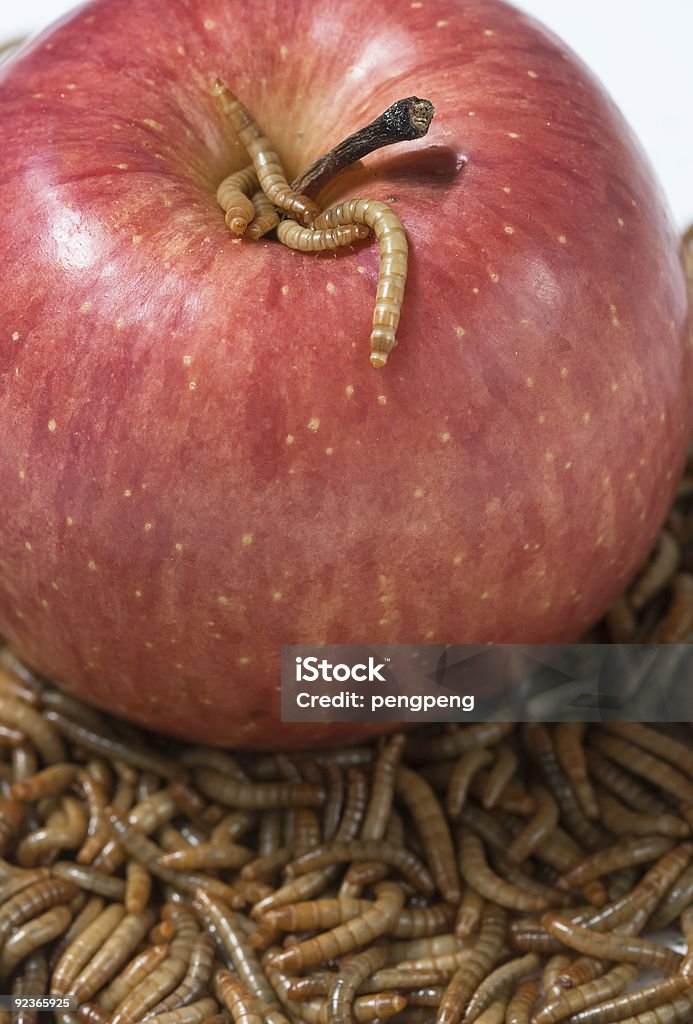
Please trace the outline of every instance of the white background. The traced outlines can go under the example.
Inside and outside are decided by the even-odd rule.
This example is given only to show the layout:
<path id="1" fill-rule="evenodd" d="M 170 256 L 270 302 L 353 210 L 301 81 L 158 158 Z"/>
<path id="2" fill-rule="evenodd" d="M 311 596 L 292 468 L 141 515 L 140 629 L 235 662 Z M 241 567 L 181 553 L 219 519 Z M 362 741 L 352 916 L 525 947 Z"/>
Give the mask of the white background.
<path id="1" fill-rule="evenodd" d="M 515 0 L 516 4 L 545 23 L 562 37 L 599 76 L 624 113 L 645 147 L 663 185 L 676 221 L 682 229 L 693 222 L 693 17 L 693 0 Z M 24 0 L 20 3 L 0 0 L 0 39 L 9 39 L 40 29 L 74 5 L 70 0 Z"/>

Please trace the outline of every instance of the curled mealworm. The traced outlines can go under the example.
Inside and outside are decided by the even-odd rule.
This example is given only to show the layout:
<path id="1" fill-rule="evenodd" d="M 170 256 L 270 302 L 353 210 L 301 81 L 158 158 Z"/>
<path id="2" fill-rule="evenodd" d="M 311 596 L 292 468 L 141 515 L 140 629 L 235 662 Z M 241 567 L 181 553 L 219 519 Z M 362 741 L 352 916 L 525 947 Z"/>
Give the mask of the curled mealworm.
<path id="1" fill-rule="evenodd" d="M 509 859 L 522 862 L 538 848 L 554 830 L 559 820 L 559 807 L 553 796 L 544 786 L 537 785 L 532 788 L 532 794 L 536 802 L 536 811 L 534 815 L 513 839 L 507 851 Z"/>
<path id="2" fill-rule="evenodd" d="M 250 238 L 257 240 L 278 226 L 280 222 L 279 216 L 273 203 L 266 195 L 263 190 L 259 189 L 251 197 L 255 212 L 254 218 L 248 227 L 246 233 Z"/>
<path id="3" fill-rule="evenodd" d="M 602 753 L 618 764 L 629 769 L 636 775 L 647 778 L 649 782 L 682 801 L 693 802 L 693 782 L 687 776 L 660 759 L 628 741 L 616 736 L 593 730 L 589 741 Z"/>
<path id="4" fill-rule="evenodd" d="M 483 845 L 480 839 L 472 833 L 459 834 L 458 848 L 460 853 L 460 867 L 465 881 L 481 895 L 489 901 L 510 909 L 537 912 L 546 910 L 549 904 L 545 897 L 525 892 L 494 873 L 486 862 Z"/>
<path id="5" fill-rule="evenodd" d="M 224 777 L 212 769 L 197 768 L 195 772 L 195 781 L 201 792 L 224 805 L 244 809 L 265 810 L 298 807 L 319 807 L 323 804 L 325 795 L 322 787 L 302 782 L 295 783 L 287 782 L 256 783 L 244 782 Z"/>
<path id="6" fill-rule="evenodd" d="M 24 957 L 45 945 L 64 932 L 72 920 L 72 912 L 65 906 L 55 906 L 42 914 L 16 927 L 11 937 L 7 939 L 0 953 L 0 979 L 6 979 Z"/>
<path id="7" fill-rule="evenodd" d="M 320 214 L 315 218 L 314 228 L 333 228 L 340 225 L 364 224 L 373 229 L 380 246 L 380 271 L 371 334 L 371 364 L 377 368 L 384 366 L 390 352 L 396 344 L 396 336 L 407 273 L 408 247 L 404 229 L 400 221 L 387 204 L 375 200 L 363 199 L 353 199 Z"/>
<path id="8" fill-rule="evenodd" d="M 329 1024 L 352 1024 L 353 1019 L 352 1006 L 358 987 L 375 971 L 384 966 L 387 958 L 387 948 L 385 944 L 377 944 L 369 949 L 355 955 L 348 960 L 331 983 L 328 990 L 325 1010 Z"/>
<path id="9" fill-rule="evenodd" d="M 650 941 L 614 933 L 605 934 L 584 928 L 554 914 L 545 914 L 542 918 L 542 923 L 548 931 L 567 946 L 581 953 L 604 960 L 643 964 L 664 971 L 676 972 L 681 961 L 681 956 L 673 950 Z"/>
<path id="10" fill-rule="evenodd" d="M 603 976 L 580 986 L 561 992 L 540 1009 L 532 1020 L 532 1024 L 556 1024 L 573 1014 L 577 1013 L 624 991 L 637 977 L 638 967 L 631 964 L 619 964 Z"/>
<path id="11" fill-rule="evenodd" d="M 579 887 L 605 874 L 611 873 L 625 867 L 647 863 L 669 851 L 673 845 L 673 841 L 667 837 L 657 836 L 630 837 L 619 840 L 614 844 L 590 855 L 557 880 L 557 888 L 565 890 Z"/>
<path id="12" fill-rule="evenodd" d="M 284 220 L 277 225 L 276 234 L 279 241 L 291 249 L 306 252 L 313 252 L 329 250 L 349 245 L 368 236 L 369 228 L 365 225 L 360 223 L 339 225 L 329 228 L 322 228 L 304 227 L 292 220 Z"/>
<path id="13" fill-rule="evenodd" d="M 439 1007 L 437 1017 L 437 1024 L 456 1024 L 462 1019 L 468 1000 L 478 986 L 494 967 L 503 949 L 506 929 L 506 913 L 502 907 L 487 904 L 483 912 L 481 926 L 478 940 L 468 956 L 452 976 Z"/>
<path id="14" fill-rule="evenodd" d="M 4 724 L 16 729 L 28 738 L 39 753 L 42 759 L 47 764 L 67 762 L 66 751 L 60 735 L 46 717 L 22 700 L 8 696 L 0 692 L 0 719 Z"/>
<path id="15" fill-rule="evenodd" d="M 401 765 L 397 771 L 395 781 L 396 793 L 407 807 L 415 823 L 425 851 L 427 861 L 439 891 L 445 900 L 458 905 L 461 894 L 461 885 L 450 828 L 439 801 L 432 788 L 421 775 Z"/>
<path id="16" fill-rule="evenodd" d="M 631 604 L 636 611 L 641 609 L 668 584 L 676 571 L 680 558 L 680 547 L 668 531 L 662 530 L 658 537 L 654 556 L 629 592 L 629 599 Z"/>
<path id="17" fill-rule="evenodd" d="M 262 967 L 253 948 L 249 943 L 241 925 L 242 918 L 220 900 L 214 898 L 202 890 L 198 890 L 193 905 L 196 912 L 207 925 L 211 926 L 227 953 L 240 979 L 270 1007 L 275 1003 L 275 999 Z"/>
<path id="18" fill-rule="evenodd" d="M 89 1000 L 102 986 L 112 978 L 134 952 L 146 934 L 154 920 L 154 911 L 149 909 L 137 914 L 125 914 L 111 933 L 70 984 L 70 992 L 78 1002 Z"/>
<path id="19" fill-rule="evenodd" d="M 306 225 L 311 225 L 319 211 L 319 207 L 310 199 L 291 189 L 276 154 L 273 150 L 269 141 L 242 103 L 228 88 L 224 83 L 217 79 L 214 84 L 214 92 L 219 99 L 225 115 L 251 158 L 261 188 L 274 205 L 290 215 L 297 217 Z"/>
<path id="20" fill-rule="evenodd" d="M 506 1024 L 529 1024 L 531 1011 L 537 997 L 539 984 L 537 979 L 528 979 L 519 986 L 509 1002 L 506 1013 Z"/>
<path id="21" fill-rule="evenodd" d="M 401 887 L 393 883 L 385 881 L 376 886 L 376 899 L 368 909 L 356 917 L 326 932 L 321 933 L 278 954 L 273 959 L 273 964 L 282 969 L 302 969 L 347 953 L 376 939 L 394 926 L 404 903 L 404 895 Z"/>
<path id="22" fill-rule="evenodd" d="M 190 961 L 185 975 L 181 982 L 166 998 L 155 1005 L 145 1016 L 145 1020 L 166 1013 L 193 1002 L 204 995 L 206 986 L 212 974 L 214 955 L 214 940 L 212 935 L 208 933 L 202 933 L 196 937 L 190 955 Z"/>
<path id="23" fill-rule="evenodd" d="M 258 179 L 252 164 L 229 175 L 219 184 L 216 194 L 217 201 L 225 212 L 225 220 L 230 229 L 236 234 L 242 235 L 255 216 L 256 212 L 254 203 L 250 198 L 259 188 Z"/>
<path id="24" fill-rule="evenodd" d="M 582 722 L 561 722 L 556 725 L 555 736 L 555 743 L 556 755 L 586 816 L 591 819 L 596 819 L 599 815 L 591 782 L 589 777 L 583 744 L 586 724 Z"/>
<path id="25" fill-rule="evenodd" d="M 531 953 L 522 957 L 514 959 L 492 971 L 478 986 L 469 1000 L 464 1017 L 466 1024 L 470 1024 L 491 1004 L 507 995 L 528 975 L 532 974 L 539 966 L 539 957 Z"/>
<path id="26" fill-rule="evenodd" d="M 466 799 L 473 776 L 482 767 L 492 762 L 494 756 L 486 747 L 478 747 L 467 751 L 461 755 L 454 765 L 447 784 L 446 806 L 449 817 L 456 818 L 461 811 Z"/>
<path id="27" fill-rule="evenodd" d="M 69 796 L 63 796 L 59 808 L 46 821 L 45 827 L 26 834 L 17 846 L 15 856 L 20 866 L 33 867 L 46 856 L 55 856 L 60 849 L 76 849 L 81 845 L 86 834 L 87 824 L 87 813 L 82 803 Z"/>

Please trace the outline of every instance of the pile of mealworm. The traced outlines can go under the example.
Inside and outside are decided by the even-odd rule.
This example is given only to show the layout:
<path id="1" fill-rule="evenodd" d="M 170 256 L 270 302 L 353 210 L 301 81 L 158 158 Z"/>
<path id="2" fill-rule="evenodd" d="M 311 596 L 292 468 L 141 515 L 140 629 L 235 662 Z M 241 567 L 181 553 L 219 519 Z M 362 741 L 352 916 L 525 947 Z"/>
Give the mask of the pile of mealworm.
<path id="1" fill-rule="evenodd" d="M 476 724 L 426 728 L 355 747 L 305 753 L 240 755 L 158 739 L 109 718 L 36 678 L 5 647 L 0 653 L 0 988 L 26 1001 L 10 1019 L 31 1024 L 39 1018 L 30 1001 L 41 996 L 71 997 L 73 1008 L 52 1014 L 60 1024 L 204 1024 L 346 1024 L 393 1019 L 393 1024 L 691 1024 L 693 1014 L 693 725 L 661 729 L 635 724 Z M 693 640 L 693 460 L 679 487 L 679 496 L 647 566 L 589 639 L 681 641 Z"/>

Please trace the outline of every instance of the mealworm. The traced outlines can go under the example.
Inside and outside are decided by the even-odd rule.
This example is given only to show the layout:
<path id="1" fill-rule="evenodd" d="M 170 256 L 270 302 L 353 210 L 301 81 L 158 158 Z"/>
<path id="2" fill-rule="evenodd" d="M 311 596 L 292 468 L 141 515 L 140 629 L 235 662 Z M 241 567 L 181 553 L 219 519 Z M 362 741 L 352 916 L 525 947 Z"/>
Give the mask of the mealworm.
<path id="1" fill-rule="evenodd" d="M 11 937 L 7 939 L 0 953 L 0 979 L 6 979 L 24 957 L 50 942 L 66 930 L 72 920 L 72 912 L 65 906 L 55 906 L 42 914 L 16 927 Z"/>
<path id="2" fill-rule="evenodd" d="M 494 756 L 486 747 L 478 747 L 467 751 L 455 762 L 447 784 L 446 807 L 449 816 L 454 819 L 459 815 L 465 802 L 473 776 L 480 768 L 492 762 Z"/>
<path id="3" fill-rule="evenodd" d="M 628 741 L 614 735 L 593 731 L 590 737 L 590 743 L 609 758 L 639 776 L 645 777 L 649 782 L 682 801 L 693 802 L 693 783 L 685 775 L 663 761 Z"/>
<path id="4" fill-rule="evenodd" d="M 511 861 L 505 856 L 494 852 L 491 857 L 493 866 L 498 875 L 523 891 L 544 900 L 553 907 L 562 907 L 571 906 L 574 902 L 571 894 L 539 881 L 532 877 L 520 866 Z"/>
<path id="5" fill-rule="evenodd" d="M 218 1008 L 217 1001 L 209 996 L 173 1010 L 162 1013 L 156 1017 L 157 1024 L 201 1024 L 209 1019 Z"/>
<path id="6" fill-rule="evenodd" d="M 558 977 L 559 984 L 564 988 L 569 989 L 575 987 L 579 987 L 597 979 L 607 971 L 609 965 L 606 960 L 600 960 L 593 957 L 581 956 L 570 964 Z"/>
<path id="7" fill-rule="evenodd" d="M 324 766 L 324 770 L 327 781 L 326 799 L 323 806 L 322 829 L 322 835 L 327 842 L 333 838 L 338 828 L 345 797 L 345 781 L 343 769 L 337 763 L 327 762 Z"/>
<path id="8" fill-rule="evenodd" d="M 556 755 L 586 816 L 591 819 L 597 819 L 599 815 L 594 792 L 588 773 L 583 742 L 586 726 L 584 722 L 559 722 L 555 730 L 555 745 Z"/>
<path id="9" fill-rule="evenodd" d="M 128 860 L 126 867 L 126 883 L 124 895 L 124 903 L 128 914 L 136 914 L 142 912 L 148 904 L 151 892 L 152 880 L 150 873 L 138 861 Z"/>
<path id="10" fill-rule="evenodd" d="M 65 861 L 60 861 L 53 864 L 51 868 L 52 874 L 59 878 L 69 879 L 82 889 L 95 893 L 120 902 L 124 899 L 126 884 L 122 879 L 107 875 L 90 868 Z"/>
<path id="11" fill-rule="evenodd" d="M 260 999 L 256 996 L 238 979 L 228 971 L 220 970 L 215 977 L 215 985 L 218 996 L 228 1008 L 236 1024 L 264 1024 L 265 1018 L 264 1008 Z"/>
<path id="12" fill-rule="evenodd" d="M 346 964 L 341 966 L 340 971 L 329 986 L 325 1007 L 325 1013 L 330 1024 L 352 1024 L 353 1019 L 352 1006 L 358 987 L 375 971 L 384 966 L 387 958 L 387 948 L 385 944 L 378 944 L 351 957 Z"/>
<path id="13" fill-rule="evenodd" d="M 22 974 L 17 978 L 13 988 L 12 995 L 34 997 L 43 995 L 47 991 L 48 975 L 48 966 L 44 954 L 38 951 L 26 957 Z M 12 1024 L 38 1024 L 38 1011 L 28 1006 L 24 1006 L 14 1010 Z"/>
<path id="14" fill-rule="evenodd" d="M 506 1011 L 506 1024 L 529 1024 L 531 1011 L 537 997 L 538 989 L 538 980 L 530 979 L 521 984 L 511 998 Z"/>
<path id="15" fill-rule="evenodd" d="M 219 99 L 224 113 L 251 158 L 260 186 L 271 202 L 285 212 L 300 219 L 306 225 L 311 224 L 319 212 L 319 207 L 310 199 L 291 189 L 276 154 L 273 150 L 269 141 L 242 103 L 228 88 L 224 83 L 217 79 L 214 84 L 214 93 Z"/>
<path id="16" fill-rule="evenodd" d="M 535 803 L 533 799 L 524 788 L 522 784 L 516 781 L 509 781 L 499 796 L 496 806 L 500 811 L 504 811 L 510 814 L 525 817 L 532 814 L 535 810 Z M 475 775 L 470 784 L 470 794 L 478 800 L 482 799 L 488 778 L 488 770 L 484 768 Z"/>
<path id="17" fill-rule="evenodd" d="M 124 905 L 114 902 L 105 909 L 75 937 L 73 941 L 62 954 L 53 971 L 51 982 L 51 994 L 64 995 L 68 993 L 74 980 L 120 922 L 125 914 Z"/>
<path id="18" fill-rule="evenodd" d="M 364 224 L 373 229 L 380 246 L 380 271 L 372 324 L 370 362 L 376 369 L 385 365 L 389 354 L 396 344 L 396 336 L 407 273 L 408 247 L 405 233 L 402 224 L 389 206 L 376 200 L 362 199 L 353 199 L 323 212 L 315 218 L 313 226 L 317 228 L 335 228 L 341 225 Z"/>
<path id="19" fill-rule="evenodd" d="M 246 811 L 233 811 L 222 816 L 212 829 L 210 836 L 210 841 L 223 843 L 230 841 L 234 841 L 253 829 L 257 823 L 257 816 L 254 812 Z M 262 839 L 262 821 L 258 833 L 258 852 L 270 852 L 261 849 Z M 266 812 L 270 814 L 275 812 Z"/>
<path id="20" fill-rule="evenodd" d="M 495 722 L 487 722 L 462 726 L 455 732 L 425 738 L 408 735 L 405 751 L 405 760 L 417 762 L 435 762 L 453 759 L 476 747 L 491 747 L 497 744 L 515 729 L 515 723 Z"/>
<path id="21" fill-rule="evenodd" d="M 513 839 L 507 850 L 508 857 L 512 860 L 519 862 L 526 860 L 547 838 L 554 831 L 559 819 L 559 807 L 553 796 L 544 786 L 534 785 L 531 792 L 536 802 L 536 811 L 534 815 Z"/>
<path id="22" fill-rule="evenodd" d="M 687 952 L 682 961 L 679 969 L 681 974 L 690 979 L 693 979 L 693 907 L 688 906 L 682 913 L 680 923 L 684 938 L 686 942 Z"/>
<path id="23" fill-rule="evenodd" d="M 28 920 L 58 905 L 67 903 L 79 893 L 79 887 L 66 879 L 44 878 L 33 883 L 3 903 L 0 909 L 0 945 L 5 942 L 17 927 Z"/>
<path id="24" fill-rule="evenodd" d="M 35 801 L 44 797 L 61 793 L 71 785 L 79 770 L 78 765 L 67 763 L 54 763 L 23 782 L 15 782 L 12 786 L 11 791 L 14 799 L 24 801 Z"/>
<path id="25" fill-rule="evenodd" d="M 193 1002 L 204 994 L 207 983 L 211 977 L 213 966 L 215 945 L 213 936 L 209 933 L 202 933 L 196 937 L 190 955 L 190 961 L 185 975 L 179 985 L 163 1000 L 158 1003 L 145 1015 L 144 1020 L 166 1013 Z"/>
<path id="26" fill-rule="evenodd" d="M 603 976 L 580 986 L 564 991 L 541 1008 L 532 1019 L 532 1024 L 556 1024 L 573 1014 L 580 1012 L 624 991 L 636 979 L 638 972 L 637 966 L 630 964 L 619 964 Z"/>
<path id="27" fill-rule="evenodd" d="M 194 773 L 196 785 L 207 796 L 224 805 L 243 809 L 260 810 L 281 809 L 299 807 L 320 807 L 324 802 L 325 794 L 323 788 L 310 783 L 300 782 L 296 783 L 286 782 L 254 783 L 240 781 L 224 777 L 212 769 L 197 768 Z"/>
<path id="28" fill-rule="evenodd" d="M 657 815 L 666 813 L 669 809 L 661 799 L 648 790 L 636 779 L 611 761 L 594 750 L 588 748 L 585 753 L 590 773 L 603 786 L 625 803 L 638 812 Z"/>
<path id="29" fill-rule="evenodd" d="M 509 994 L 525 976 L 534 972 L 539 966 L 539 957 L 531 952 L 522 957 L 514 959 L 496 968 L 481 982 L 473 993 L 467 1005 L 464 1017 L 466 1024 L 471 1024 L 485 1010 L 493 1003 Z"/>
<path id="30" fill-rule="evenodd" d="M 633 811 L 603 789 L 596 792 L 601 821 L 611 831 L 622 836 L 641 836 L 664 835 L 676 838 L 691 835 L 691 829 L 685 821 L 671 814 L 649 814 Z"/>
<path id="31" fill-rule="evenodd" d="M 46 764 L 62 763 L 68 760 L 62 739 L 45 714 L 41 714 L 34 708 L 20 699 L 12 697 L 0 692 L 0 720 L 5 724 L 18 730 L 30 740 Z"/>
<path id="32" fill-rule="evenodd" d="M 511 842 L 510 834 L 499 820 L 470 801 L 464 805 L 459 818 L 460 824 L 468 827 L 477 834 L 492 848 L 503 851 L 507 850 Z"/>
<path id="33" fill-rule="evenodd" d="M 22 867 L 33 867 L 46 856 L 55 855 L 60 849 L 73 849 L 80 846 L 86 834 L 87 824 L 87 815 L 84 806 L 73 798 L 64 796 L 60 808 L 46 820 L 46 826 L 29 833 L 22 838 L 15 851 L 15 859 Z"/>
<path id="34" fill-rule="evenodd" d="M 149 795 L 130 808 L 126 815 L 128 823 L 144 834 L 150 834 L 163 825 L 168 823 L 175 815 L 177 811 L 176 803 L 168 789 L 161 789 Z"/>
<path id="35" fill-rule="evenodd" d="M 371 903 L 367 900 L 338 897 L 327 899 L 314 900 L 285 905 L 269 912 L 262 917 L 261 922 L 281 931 L 297 931 L 318 930 L 331 928 L 362 913 Z"/>
<path id="36" fill-rule="evenodd" d="M 397 967 L 386 966 L 376 971 L 364 982 L 359 987 L 359 992 L 418 989 L 427 986 L 439 986 L 449 981 L 449 972 L 438 969 L 414 970 L 409 968 L 402 970 Z"/>
<path id="37" fill-rule="evenodd" d="M 153 751 L 121 740 L 111 735 L 101 734 L 94 728 L 72 720 L 55 709 L 46 709 L 42 720 L 52 723 L 62 736 L 84 749 L 111 759 L 119 759 L 135 768 L 142 769 L 171 780 L 184 777 L 186 772 L 175 761 Z M 64 756 L 54 760 L 67 760 Z"/>
<path id="38" fill-rule="evenodd" d="M 246 232 L 249 238 L 257 240 L 278 226 L 280 219 L 274 205 L 261 188 L 250 197 L 255 211 L 255 215 Z"/>
<path id="39" fill-rule="evenodd" d="M 0 853 L 5 853 L 13 843 L 23 824 L 25 812 L 23 804 L 17 798 L 0 800 Z"/>
<path id="40" fill-rule="evenodd" d="M 469 885 L 465 885 L 459 907 L 455 924 L 455 933 L 457 937 L 462 939 L 467 938 L 475 931 L 478 926 L 484 904 L 484 898 Z"/>
<path id="41" fill-rule="evenodd" d="M 40 696 L 38 691 L 32 685 L 28 685 L 19 677 L 15 673 L 8 670 L 8 667 L 4 667 L 0 663 L 0 691 L 11 698 L 20 700 L 32 706 L 37 706 L 40 701 Z M 3 648 L 2 657 L 4 658 L 7 648 Z"/>
<path id="42" fill-rule="evenodd" d="M 390 963 L 395 964 L 400 968 L 402 962 L 413 959 L 420 960 L 425 957 L 436 957 L 440 955 L 455 954 L 459 953 L 463 945 L 454 933 L 443 933 L 431 936 L 401 941 L 393 941 L 390 945 Z"/>
<path id="43" fill-rule="evenodd" d="M 249 781 L 248 773 L 241 767 L 239 763 L 226 752 L 212 748 L 195 746 L 184 748 L 180 755 L 180 761 L 186 769 L 194 769 L 198 768 L 211 769 L 221 774 L 238 781 L 245 782 Z"/>
<path id="44" fill-rule="evenodd" d="M 326 932 L 321 933 L 278 954 L 273 959 L 273 963 L 280 968 L 303 970 L 308 967 L 345 954 L 376 939 L 393 927 L 403 906 L 404 896 L 401 887 L 394 883 L 385 881 L 376 886 L 376 898 L 368 909 L 356 917 Z"/>
<path id="45" fill-rule="evenodd" d="M 661 759 L 670 763 L 681 769 L 693 779 L 693 751 L 686 745 L 648 726 L 634 722 L 623 722 L 621 723 L 601 723 L 601 729 L 607 732 L 623 738 Z"/>
<path id="46" fill-rule="evenodd" d="M 497 875 L 487 864 L 482 841 L 472 833 L 459 834 L 458 843 L 461 871 L 466 882 L 487 900 L 510 909 L 537 912 L 546 910 L 550 904 L 545 897 L 526 892 Z"/>
<path id="47" fill-rule="evenodd" d="M 17 782 L 22 781 L 36 774 L 38 770 L 38 755 L 34 745 L 24 742 L 18 746 L 13 747 L 11 752 L 12 768 L 12 778 L 13 782 Z"/>
<path id="48" fill-rule="evenodd" d="M 440 802 L 431 787 L 421 775 L 401 765 L 396 772 L 395 783 L 395 791 L 410 812 L 419 834 L 426 855 L 426 859 L 438 889 L 445 900 L 458 905 L 461 895 L 461 885 L 451 833 Z"/>
<path id="49" fill-rule="evenodd" d="M 103 943 L 70 984 L 70 992 L 78 1002 L 88 1001 L 120 969 L 137 948 L 151 926 L 155 918 L 153 910 L 149 909 L 137 914 L 125 914 L 118 923 L 110 935 L 106 937 Z"/>
<path id="50" fill-rule="evenodd" d="M 192 895 L 200 887 L 225 899 L 232 906 L 242 906 L 244 901 L 230 886 L 215 878 L 191 872 L 185 872 L 165 867 L 161 863 L 161 850 L 156 844 L 113 812 L 110 813 L 110 821 L 117 834 L 120 841 L 130 855 L 137 860 L 154 875 L 175 888 Z"/>
<path id="51" fill-rule="evenodd" d="M 665 618 L 659 625 L 653 638 L 658 642 L 669 644 L 682 643 L 688 640 L 693 629 L 693 576 L 688 572 L 680 572 L 675 575 L 671 583 L 671 597 L 668 611 Z"/>
<path id="52" fill-rule="evenodd" d="M 212 928 L 229 957 L 240 979 L 270 1007 L 276 1002 L 271 989 L 255 951 L 248 942 L 241 926 L 241 918 L 226 905 L 200 889 L 196 894 L 193 905 L 196 912 L 207 926 Z"/>
<path id="53" fill-rule="evenodd" d="M 110 1024 L 110 1020 L 108 1016 L 97 1004 L 90 1002 L 86 1002 L 78 1006 L 76 1011 L 77 1017 L 84 1024 Z"/>
<path id="54" fill-rule="evenodd" d="M 680 558 L 680 548 L 678 544 L 667 530 L 661 530 L 656 543 L 655 552 L 650 562 L 629 592 L 629 599 L 632 606 L 636 611 L 640 610 L 660 592 L 664 589 L 676 571 Z"/>
<path id="55" fill-rule="evenodd" d="M 693 866 L 686 870 L 672 886 L 670 891 L 666 894 L 657 910 L 653 915 L 649 923 L 653 930 L 665 927 L 677 918 L 685 907 L 693 900 Z"/>
<path id="56" fill-rule="evenodd" d="M 625 1017 L 633 1017 L 649 1010 L 655 1010 L 665 1004 L 669 1003 L 690 986 L 690 980 L 679 976 L 674 976 L 653 983 L 634 991 L 612 998 L 607 997 L 605 1001 L 577 1012 L 573 1010 L 571 1019 L 577 1024 L 609 1024 L 613 1021 L 621 1021 Z M 658 1019 L 654 1016 L 653 1021 Z"/>
<path id="57" fill-rule="evenodd" d="M 549 730 L 541 723 L 525 723 L 522 733 L 524 741 L 530 755 L 536 762 L 548 787 L 558 802 L 565 827 L 578 842 L 590 849 L 597 849 L 601 843 L 601 834 L 597 827 L 591 823 L 582 810 L 567 777 L 557 759 L 554 745 Z"/>
<path id="58" fill-rule="evenodd" d="M 567 946 L 589 956 L 605 960 L 644 964 L 655 969 L 673 972 L 677 970 L 682 957 L 673 950 L 650 941 L 615 933 L 603 934 L 575 924 L 555 914 L 547 913 L 540 919 L 547 930 Z"/>
<path id="59" fill-rule="evenodd" d="M 556 997 L 562 993 L 563 987 L 560 983 L 559 979 L 561 974 L 573 961 L 573 956 L 560 953 L 553 955 L 546 963 L 542 975 L 542 986 L 544 993 L 547 998 Z"/>
<path id="60" fill-rule="evenodd" d="M 499 906 L 487 905 L 483 912 L 479 936 L 469 955 L 457 969 L 451 978 L 439 1007 L 437 1017 L 437 1024 L 457 1024 L 461 1020 L 469 999 L 478 986 L 494 967 L 503 949 L 507 920 L 506 912 Z"/>
<path id="61" fill-rule="evenodd" d="M 283 220 L 277 226 L 276 231 L 277 239 L 289 248 L 297 251 L 312 252 L 330 250 L 343 246 L 351 245 L 356 241 L 367 237 L 370 229 L 364 224 L 346 224 L 324 229 L 309 227 L 303 227 L 293 220 Z"/>
<path id="62" fill-rule="evenodd" d="M 395 788 L 395 775 L 402 756 L 406 741 L 404 734 L 395 734 L 383 745 L 374 763 L 370 796 L 360 831 L 360 838 L 364 840 L 381 840 L 385 834 L 392 806 Z"/>
<path id="63" fill-rule="evenodd" d="M 287 865 L 286 872 L 289 878 L 304 874 L 325 866 L 346 861 L 359 860 L 379 860 L 395 868 L 420 891 L 432 896 L 434 889 L 434 882 L 426 867 L 410 850 L 380 841 L 353 840 L 348 842 L 334 842 L 322 845 L 304 854 Z"/>
<path id="64" fill-rule="evenodd" d="M 123 999 L 136 987 L 160 964 L 169 956 L 169 946 L 167 942 L 162 944 L 150 946 L 135 956 L 102 992 L 97 997 L 98 1005 L 109 1015 Z"/>
<path id="65" fill-rule="evenodd" d="M 485 780 L 481 797 L 482 805 L 487 809 L 493 808 L 498 802 L 502 795 L 504 790 L 517 771 L 518 761 L 516 754 L 507 744 L 501 742 L 496 748 L 496 758 Z"/>
<path id="66" fill-rule="evenodd" d="M 244 865 L 241 871 L 241 878 L 248 880 L 271 878 L 293 858 L 293 848 L 289 846 L 282 846 L 270 852 L 258 857 Z"/>
<path id="67" fill-rule="evenodd" d="M 243 846 L 228 841 L 224 846 L 211 841 L 192 848 L 170 852 L 161 856 L 160 861 L 162 866 L 180 869 L 209 868 L 213 869 L 226 868 L 232 869 L 241 867 L 249 862 L 252 857 L 252 851 Z"/>
<path id="68" fill-rule="evenodd" d="M 590 855 L 557 880 L 556 885 L 561 890 L 580 887 L 587 882 L 626 867 L 647 863 L 661 856 L 672 848 L 674 840 L 660 836 L 646 836 L 642 837 L 630 837 L 619 840 L 614 844 Z"/>
<path id="69" fill-rule="evenodd" d="M 242 235 L 255 216 L 256 211 L 254 204 L 250 198 L 259 188 L 258 179 L 252 164 L 225 177 L 217 188 L 216 195 L 217 202 L 225 212 L 225 222 L 235 234 Z"/>
<path id="70" fill-rule="evenodd" d="M 111 1024 L 124 1024 L 132 1020 L 139 1020 L 155 1005 L 181 982 L 187 971 L 193 947 L 199 931 L 193 914 L 184 906 L 169 904 L 161 913 L 168 913 L 168 918 L 176 923 L 176 933 L 170 945 L 168 956 L 150 971 L 137 986 L 129 991 L 117 1005 L 113 1014 Z"/>

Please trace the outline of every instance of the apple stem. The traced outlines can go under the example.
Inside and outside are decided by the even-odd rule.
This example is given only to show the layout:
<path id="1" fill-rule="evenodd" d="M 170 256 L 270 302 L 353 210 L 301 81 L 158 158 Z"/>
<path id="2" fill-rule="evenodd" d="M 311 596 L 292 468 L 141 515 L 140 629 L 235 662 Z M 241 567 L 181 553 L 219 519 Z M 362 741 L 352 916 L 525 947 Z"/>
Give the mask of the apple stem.
<path id="1" fill-rule="evenodd" d="M 291 188 L 304 195 L 316 196 L 327 182 L 361 158 L 376 150 L 399 142 L 415 140 L 426 135 L 434 114 L 433 104 L 429 100 L 409 97 L 397 101 L 372 122 L 346 138 L 326 154 L 317 160 L 291 183 Z"/>

